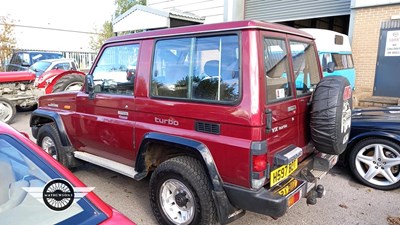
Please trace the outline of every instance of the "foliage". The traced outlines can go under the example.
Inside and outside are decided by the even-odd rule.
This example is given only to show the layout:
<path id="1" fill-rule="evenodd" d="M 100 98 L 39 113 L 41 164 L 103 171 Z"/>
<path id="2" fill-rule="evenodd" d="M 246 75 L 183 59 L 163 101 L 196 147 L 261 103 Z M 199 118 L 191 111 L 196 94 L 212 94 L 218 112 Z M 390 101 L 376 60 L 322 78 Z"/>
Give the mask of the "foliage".
<path id="1" fill-rule="evenodd" d="M 9 18 L 5 17 L 0 17 L 0 22 L 2 26 L 1 30 L 0 31 L 0 71 L 4 71 L 4 66 L 6 62 L 6 61 L 12 54 L 15 47 L 16 41 L 14 35 L 14 26 Z"/>
<path id="2" fill-rule="evenodd" d="M 94 51 L 98 51 L 105 41 L 109 38 L 113 36 L 113 32 L 112 23 L 111 21 L 105 21 L 101 30 L 99 31 L 96 30 L 96 33 L 98 33 L 98 35 L 90 37 L 90 48 Z"/>
<path id="3" fill-rule="evenodd" d="M 129 10 L 129 9 L 137 4 L 146 5 L 146 0 L 115 0 L 115 2 L 114 2 L 117 7 L 117 8 L 114 14 L 114 18 L 116 18 L 124 13 Z"/>
<path id="4" fill-rule="evenodd" d="M 99 32 L 96 28 L 94 32 L 99 34 L 100 35 L 93 36 L 91 37 L 90 42 L 90 48 L 95 51 L 98 51 L 105 41 L 109 38 L 113 36 L 114 36 L 112 22 L 108 20 L 106 21 L 105 21 L 101 30 Z M 146 0 L 115 0 L 114 3 L 116 5 L 116 9 L 114 13 L 113 18 L 116 18 L 121 15 L 127 11 L 132 7 L 137 4 L 146 5 Z"/>

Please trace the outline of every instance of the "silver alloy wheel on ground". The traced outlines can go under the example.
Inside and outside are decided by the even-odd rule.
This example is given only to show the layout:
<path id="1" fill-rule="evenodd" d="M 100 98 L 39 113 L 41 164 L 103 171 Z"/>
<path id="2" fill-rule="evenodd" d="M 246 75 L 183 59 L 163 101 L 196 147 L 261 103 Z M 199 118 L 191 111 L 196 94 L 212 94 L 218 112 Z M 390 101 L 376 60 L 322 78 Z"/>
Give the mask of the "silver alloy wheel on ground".
<path id="1" fill-rule="evenodd" d="M 169 220 L 176 224 L 186 225 L 191 223 L 194 218 L 195 213 L 194 198 L 192 194 L 189 190 L 183 183 L 178 180 L 174 179 L 167 179 L 162 185 L 160 189 L 160 193 L 159 198 L 162 210 Z"/>
<path id="2" fill-rule="evenodd" d="M 65 91 L 80 91 L 83 85 L 83 83 L 79 82 L 74 82 L 70 84 L 65 88 Z"/>
<path id="3" fill-rule="evenodd" d="M 356 169 L 360 176 L 364 179 L 372 184 L 382 186 L 388 186 L 397 183 L 400 179 L 400 153 L 393 148 L 387 145 L 383 144 L 371 144 L 364 147 L 357 153 L 355 163 Z"/>
<path id="4" fill-rule="evenodd" d="M 50 155 L 55 159 L 57 160 L 57 157 L 55 144 L 53 139 L 47 136 L 43 138 L 42 143 L 42 149 Z"/>
<path id="5" fill-rule="evenodd" d="M 12 107 L 14 107 L 6 102 L 1 101 L 0 104 L 0 121 L 4 121 L 6 122 L 11 119 L 11 118 L 13 115 L 13 111 Z"/>

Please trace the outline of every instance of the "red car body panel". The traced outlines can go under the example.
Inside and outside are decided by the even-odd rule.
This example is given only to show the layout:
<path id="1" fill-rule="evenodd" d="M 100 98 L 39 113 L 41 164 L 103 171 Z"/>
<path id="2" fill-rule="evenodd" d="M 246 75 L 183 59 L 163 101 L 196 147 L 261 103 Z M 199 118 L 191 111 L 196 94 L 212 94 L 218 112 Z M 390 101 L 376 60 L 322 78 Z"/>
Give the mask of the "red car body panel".
<path id="1" fill-rule="evenodd" d="M 150 86 L 151 61 L 141 59 L 148 59 L 152 56 L 154 45 L 154 38 L 137 41 L 132 40 L 128 43 L 140 43 L 142 49 L 147 51 L 140 51 L 139 58 L 140 63 L 136 68 L 136 76 L 134 96 L 129 96 L 97 94 L 95 99 L 89 99 L 89 95 L 83 92 L 40 97 L 40 105 L 44 106 L 56 102 L 61 109 L 63 102 L 68 102 L 72 105 L 69 113 L 65 111 L 61 112 L 65 129 L 72 144 L 76 149 L 116 161 L 127 165 L 134 166 L 137 152 L 144 137 L 149 132 L 156 132 L 165 133 L 199 141 L 205 144 L 210 150 L 223 182 L 250 188 L 250 146 L 252 141 L 261 141 L 266 139 L 270 149 L 275 149 L 268 156 L 268 163 L 273 166 L 273 159 L 275 152 L 291 144 L 306 149 L 310 140 L 308 135 L 298 135 L 298 132 L 305 132 L 307 127 L 300 118 L 305 111 L 309 96 L 304 99 L 296 99 L 283 103 L 265 105 L 266 97 L 260 93 L 265 93 L 265 80 L 262 76 L 254 76 L 249 74 L 265 74 L 264 68 L 259 64 L 263 57 L 263 52 L 257 47 L 263 35 L 268 35 L 269 30 L 263 31 L 250 28 L 265 25 L 255 21 L 240 21 L 226 24 L 214 24 L 153 31 L 154 36 L 163 36 L 193 33 L 200 33 L 232 29 L 241 30 L 241 53 L 243 58 L 241 67 L 242 73 L 242 89 L 251 89 L 243 92 L 238 105 L 224 107 L 220 105 L 195 103 L 187 104 L 186 102 L 170 100 L 159 100 L 155 98 L 149 98 Z M 206 121 L 221 123 L 220 141 L 216 140 L 214 135 L 197 132 L 193 130 L 193 123 L 198 117 Z M 274 111 L 273 118 L 277 127 L 287 124 L 287 128 L 275 133 L 265 133 L 265 114 L 259 112 L 269 108 Z M 310 35 L 292 28 L 289 28 L 279 35 L 284 39 L 288 34 L 295 33 L 297 40 L 304 36 L 304 40 L 310 41 Z M 166 120 L 170 119 L 179 121 L 179 128 L 155 122 L 155 117 Z M 124 37 L 115 37 L 108 40 L 109 46 L 114 45 L 123 38 L 129 38 L 129 35 Z M 132 35 L 132 39 L 140 39 L 149 34 L 140 33 Z M 129 113 L 128 118 L 120 118 L 117 111 L 124 111 Z M 269 24 L 269 29 L 273 31 L 280 30 L 276 24 Z M 298 109 L 287 114 L 287 108 L 294 105 Z M 229 158 L 225 157 L 227 153 L 219 149 L 229 149 Z M 98 62 L 99 57 L 95 59 L 94 66 Z M 98 54 L 102 55 L 105 47 Z M 93 73 L 94 67 L 88 73 Z M 272 32 L 276 36 L 278 32 Z"/>
<path id="2" fill-rule="evenodd" d="M 47 94 L 52 93 L 53 88 L 56 83 L 59 79 L 65 75 L 70 74 L 79 74 L 83 76 L 85 76 L 85 73 L 79 71 L 69 70 L 68 71 L 62 70 L 51 70 L 47 72 L 46 72 L 39 76 L 38 81 L 37 87 L 40 88 L 45 88 L 45 93 Z"/>
<path id="3" fill-rule="evenodd" d="M 36 78 L 35 74 L 27 71 L 20 71 L 16 72 L 4 72 L 0 73 L 0 83 L 14 82 L 23 81 L 34 81 Z"/>
<path id="4" fill-rule="evenodd" d="M 0 122 L 0 133 L 8 135 L 13 137 L 19 140 L 31 150 L 35 152 L 39 157 L 48 163 L 51 167 L 55 169 L 70 182 L 73 186 L 78 187 L 85 187 L 87 186 L 74 175 L 74 174 L 64 167 L 57 161 L 52 157 L 44 151 L 32 141 L 23 134 L 18 132 L 9 126 L 2 122 Z M 99 198 L 94 192 L 89 192 L 85 197 L 99 209 L 107 215 L 108 219 L 103 224 L 135 224 L 111 207 L 106 203 Z"/>

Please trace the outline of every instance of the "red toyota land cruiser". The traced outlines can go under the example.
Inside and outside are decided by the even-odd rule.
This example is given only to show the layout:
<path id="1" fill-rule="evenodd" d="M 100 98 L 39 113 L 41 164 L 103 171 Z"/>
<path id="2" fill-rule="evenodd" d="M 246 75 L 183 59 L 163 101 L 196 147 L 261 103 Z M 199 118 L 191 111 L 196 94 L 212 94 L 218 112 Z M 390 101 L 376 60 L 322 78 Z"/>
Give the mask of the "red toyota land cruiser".
<path id="1" fill-rule="evenodd" d="M 342 77 L 327 77 L 323 79 L 316 48 L 311 36 L 297 29 L 275 24 L 253 21 L 241 21 L 152 31 L 111 38 L 105 43 L 88 75 L 82 91 L 60 93 L 43 96 L 39 99 L 39 108 L 32 113 L 30 124 L 33 135 L 41 147 L 67 167 L 77 166 L 82 160 L 113 170 L 137 180 L 150 176 L 150 199 L 154 214 L 160 224 L 226 224 L 242 216 L 246 210 L 278 218 L 303 197 L 311 204 L 324 195 L 324 188 L 316 182 L 330 170 L 337 161 L 337 157 L 346 147 L 350 129 L 351 104 L 351 91 L 348 81 Z"/>

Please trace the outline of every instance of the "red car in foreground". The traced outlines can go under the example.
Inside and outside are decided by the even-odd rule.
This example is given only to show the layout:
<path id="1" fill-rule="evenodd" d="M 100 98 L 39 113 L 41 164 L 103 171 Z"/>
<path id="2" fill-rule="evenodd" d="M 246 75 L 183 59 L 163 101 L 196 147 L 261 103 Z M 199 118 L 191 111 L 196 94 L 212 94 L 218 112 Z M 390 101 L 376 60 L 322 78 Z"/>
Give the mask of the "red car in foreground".
<path id="1" fill-rule="evenodd" d="M 1 224 L 100 224 L 105 225 L 116 224 L 120 225 L 127 224 L 135 224 L 127 218 L 105 203 L 91 191 L 94 188 L 88 188 L 75 176 L 35 144 L 22 134 L 13 129 L 4 123 L 0 122 L 0 216 Z"/>

